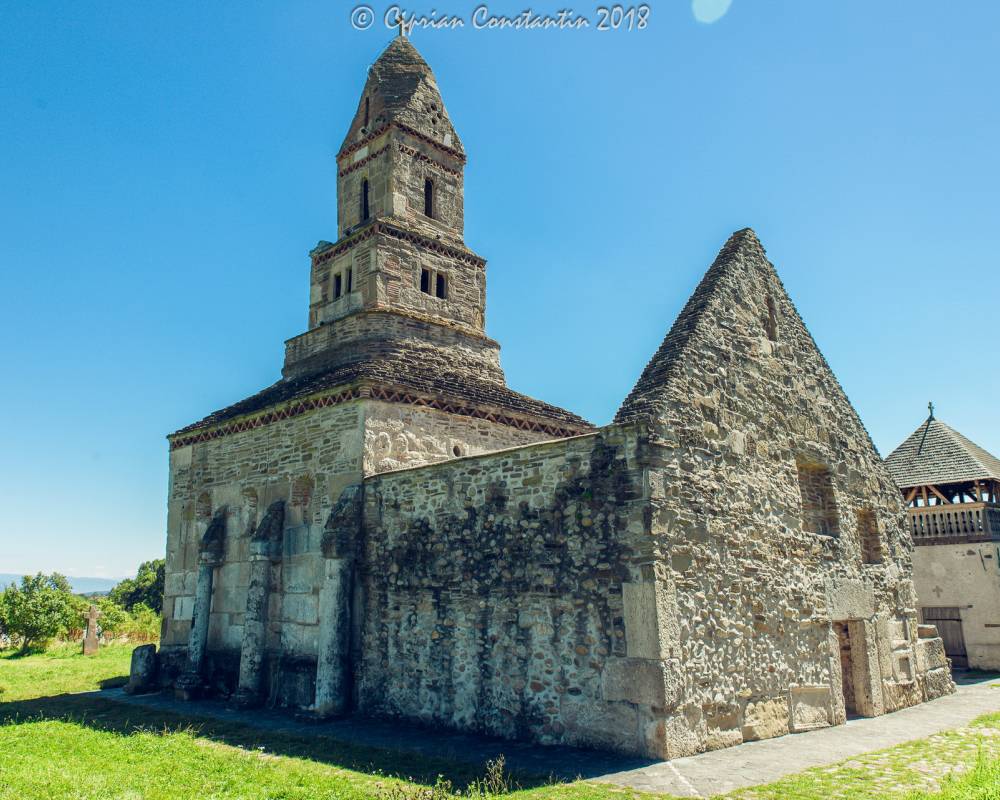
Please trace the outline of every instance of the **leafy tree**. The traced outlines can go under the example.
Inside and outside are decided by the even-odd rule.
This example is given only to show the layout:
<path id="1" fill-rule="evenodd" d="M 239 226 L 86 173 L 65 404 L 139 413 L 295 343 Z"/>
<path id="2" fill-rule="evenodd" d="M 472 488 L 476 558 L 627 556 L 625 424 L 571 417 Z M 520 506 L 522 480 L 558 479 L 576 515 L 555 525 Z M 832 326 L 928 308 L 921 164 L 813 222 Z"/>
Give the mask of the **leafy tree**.
<path id="1" fill-rule="evenodd" d="M 152 609 L 158 614 L 162 611 L 165 576 L 165 559 L 157 559 L 140 564 L 136 578 L 122 580 L 111 590 L 109 597 L 117 604 L 131 613 L 136 604 L 140 603 Z"/>
<path id="2" fill-rule="evenodd" d="M 98 599 L 97 604 L 100 614 L 98 621 L 98 625 L 106 638 L 113 638 L 125 632 L 131 622 L 131 618 L 128 612 L 108 597 Z"/>
<path id="3" fill-rule="evenodd" d="M 26 652 L 33 648 L 44 647 L 49 641 L 72 625 L 74 621 L 74 605 L 71 594 L 67 591 L 68 583 L 65 577 L 58 574 L 46 575 L 39 573 L 34 576 L 24 576 L 20 586 L 10 585 L 0 596 L 0 614 L 3 618 L 5 627 L 9 635 L 20 639 L 21 652 Z"/>
<path id="4" fill-rule="evenodd" d="M 65 630 L 61 632 L 62 636 L 71 641 L 79 640 L 83 635 L 86 624 L 86 616 L 92 603 L 86 598 L 80 595 L 69 595 L 68 600 L 70 607 L 70 612 L 69 621 Z"/>
<path id="5" fill-rule="evenodd" d="M 156 641 L 160 636 L 161 618 L 160 614 L 142 603 L 138 603 L 132 608 L 131 621 L 127 628 L 127 633 L 131 641 L 144 642 Z"/>

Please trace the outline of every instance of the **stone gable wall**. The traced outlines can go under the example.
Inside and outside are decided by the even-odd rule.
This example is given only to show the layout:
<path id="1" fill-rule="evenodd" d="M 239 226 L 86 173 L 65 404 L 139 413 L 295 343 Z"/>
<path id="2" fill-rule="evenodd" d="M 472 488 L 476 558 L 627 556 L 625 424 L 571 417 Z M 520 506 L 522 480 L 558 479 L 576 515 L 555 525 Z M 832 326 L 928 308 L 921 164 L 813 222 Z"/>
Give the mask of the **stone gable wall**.
<path id="1" fill-rule="evenodd" d="M 858 663 L 859 711 L 870 716 L 910 705 L 947 690 L 951 680 L 941 668 L 931 675 L 917 673 L 917 624 L 910 568 L 911 545 L 904 527 L 898 494 L 863 427 L 766 260 L 729 271 L 716 288 L 690 341 L 692 357 L 683 359 L 674 377 L 661 388 L 663 403 L 651 452 L 652 530 L 668 567 L 663 580 L 675 598 L 680 626 L 671 650 L 683 677 L 682 699 L 665 733 L 669 751 L 679 754 L 844 721 L 845 707 L 838 645 L 830 623 L 851 619 Z M 867 514 L 877 525 L 885 558 L 877 564 L 864 564 L 860 533 Z M 817 534 L 817 508 L 829 501 L 831 495 L 836 511 L 821 510 L 836 535 Z"/>

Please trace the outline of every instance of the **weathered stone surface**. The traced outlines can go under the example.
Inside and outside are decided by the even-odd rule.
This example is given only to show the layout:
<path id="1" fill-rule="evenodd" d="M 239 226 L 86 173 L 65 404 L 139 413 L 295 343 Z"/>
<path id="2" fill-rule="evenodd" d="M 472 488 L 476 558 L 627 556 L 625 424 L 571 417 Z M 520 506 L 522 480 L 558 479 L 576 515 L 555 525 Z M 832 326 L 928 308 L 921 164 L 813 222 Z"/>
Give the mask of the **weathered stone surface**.
<path id="1" fill-rule="evenodd" d="M 91 605 L 87 615 L 83 640 L 82 652 L 85 656 L 97 654 L 99 646 L 99 640 L 97 631 L 98 625 L 97 621 L 100 614 L 96 606 Z"/>
<path id="2" fill-rule="evenodd" d="M 788 697 L 760 700 L 748 702 L 744 711 L 742 733 L 744 741 L 751 741 L 770 738 L 783 735 L 789 733 L 789 722 L 790 718 Z"/>
<path id="3" fill-rule="evenodd" d="M 153 643 L 137 646 L 132 652 L 130 664 L 130 678 L 123 690 L 129 694 L 139 694 L 157 690 L 157 658 L 156 647 Z"/>
<path id="4" fill-rule="evenodd" d="M 790 688 L 790 704 L 791 708 L 790 729 L 795 732 L 801 732 L 820 727 L 825 727 L 831 725 L 831 688 L 827 686 L 798 686 Z"/>

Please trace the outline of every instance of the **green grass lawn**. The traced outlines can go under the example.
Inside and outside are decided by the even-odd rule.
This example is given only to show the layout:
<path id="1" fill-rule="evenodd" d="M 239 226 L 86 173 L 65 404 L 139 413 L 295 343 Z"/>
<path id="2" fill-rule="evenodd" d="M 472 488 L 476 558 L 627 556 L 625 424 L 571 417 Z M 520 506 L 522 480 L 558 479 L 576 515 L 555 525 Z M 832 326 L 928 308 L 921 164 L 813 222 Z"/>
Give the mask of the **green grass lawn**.
<path id="1" fill-rule="evenodd" d="M 94 695 L 74 694 L 124 682 L 131 646 L 111 646 L 95 657 L 84 658 L 77 647 L 58 648 L 47 654 L 0 659 L 0 799 L 47 798 L 174 800 L 272 800 L 377 798 L 383 800 L 439 800 L 443 795 L 430 790 L 439 774 L 460 788 L 482 776 L 482 767 L 348 744 L 324 737 L 281 733 L 218 720 L 180 715 L 120 704 Z M 1000 800 L 1000 714 L 984 716 L 968 727 L 788 777 L 771 785 L 742 790 L 728 797 L 741 800 L 826 800 L 831 797 L 903 800 Z M 535 784 L 525 778 L 523 787 L 510 792 L 511 800 L 616 800 L 654 797 L 594 783 Z"/>
<path id="2" fill-rule="evenodd" d="M 133 644 L 114 644 L 101 647 L 96 655 L 84 658 L 79 644 L 53 645 L 46 653 L 21 656 L 11 649 L 0 654 L 0 703 L 75 692 L 90 691 L 124 684 L 127 678 Z"/>

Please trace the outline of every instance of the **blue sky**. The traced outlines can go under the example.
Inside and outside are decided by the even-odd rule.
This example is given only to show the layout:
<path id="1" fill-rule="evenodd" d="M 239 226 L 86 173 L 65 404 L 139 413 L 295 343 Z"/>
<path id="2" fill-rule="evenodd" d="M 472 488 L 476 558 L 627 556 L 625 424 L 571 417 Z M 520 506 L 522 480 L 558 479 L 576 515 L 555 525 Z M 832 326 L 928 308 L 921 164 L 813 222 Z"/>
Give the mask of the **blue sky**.
<path id="1" fill-rule="evenodd" d="M 469 156 L 466 178 L 466 241 L 489 260 L 488 332 L 503 344 L 503 361 L 511 387 L 607 423 L 728 234 L 747 225 L 755 227 L 793 298 L 884 455 L 920 423 L 932 398 L 939 417 L 999 454 L 996 322 L 1000 108 L 997 97 L 1000 3 L 917 0 L 733 0 L 727 11 L 725 0 L 661 0 L 651 5 L 646 31 L 416 30 L 411 37 L 433 68 Z M 0 4 L 0 317 L 4 359 L 0 431 L 0 572 L 51 570 L 87 575 L 121 576 L 164 551 L 167 433 L 276 380 L 286 339 L 306 329 L 310 247 L 335 235 L 335 153 L 353 114 L 368 66 L 392 35 L 379 22 L 363 33 L 351 28 L 349 2 L 11 3 Z M 474 3 L 437 1 L 405 8 L 470 17 Z M 490 11 L 511 14 L 524 6 L 497 2 Z M 553 12 L 566 4 L 539 2 L 534 10 Z M 571 6 L 596 21 L 593 6 Z M 371 3 L 379 18 L 389 3 Z"/>

